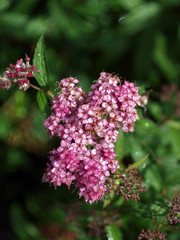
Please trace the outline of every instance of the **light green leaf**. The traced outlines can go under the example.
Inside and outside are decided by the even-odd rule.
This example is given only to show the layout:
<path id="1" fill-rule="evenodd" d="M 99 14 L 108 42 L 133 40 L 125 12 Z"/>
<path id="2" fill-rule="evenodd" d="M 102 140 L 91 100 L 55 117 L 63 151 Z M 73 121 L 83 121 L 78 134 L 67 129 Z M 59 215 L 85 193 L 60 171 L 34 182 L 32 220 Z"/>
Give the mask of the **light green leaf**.
<path id="1" fill-rule="evenodd" d="M 137 123 L 142 127 L 144 128 L 142 129 L 147 129 L 148 130 L 154 128 L 155 128 L 155 126 L 154 122 L 149 119 L 145 118 L 141 118 Z"/>
<path id="2" fill-rule="evenodd" d="M 47 102 L 47 100 L 46 96 L 42 91 L 38 91 L 37 95 L 36 96 L 38 104 L 42 112 L 43 110 L 44 112 Z"/>
<path id="3" fill-rule="evenodd" d="M 0 11 L 5 10 L 9 7 L 10 3 L 10 0 L 1 0 L 0 5 Z"/>
<path id="4" fill-rule="evenodd" d="M 120 230 L 115 224 L 111 224 L 111 225 L 106 227 L 107 235 L 108 239 L 111 240 L 123 240 L 122 234 Z"/>
<path id="5" fill-rule="evenodd" d="M 128 171 L 134 168 L 138 168 L 144 164 L 149 155 L 148 153 L 145 157 L 136 162 L 126 169 L 126 171 Z"/>
<path id="6" fill-rule="evenodd" d="M 171 120 L 167 120 L 166 122 L 166 126 L 167 125 L 175 129 L 180 130 L 180 122 L 179 121 Z"/>
<path id="7" fill-rule="evenodd" d="M 115 144 L 115 153 L 117 156 L 118 161 L 120 162 L 121 158 L 122 160 L 123 155 L 123 151 L 124 139 L 124 135 L 120 127 L 119 132 L 119 137 L 116 143 Z"/>
<path id="8" fill-rule="evenodd" d="M 40 86 L 43 86 L 47 85 L 48 81 L 48 72 L 47 65 L 46 54 L 44 40 L 43 36 L 42 35 L 38 41 L 35 51 L 33 62 L 33 65 L 35 65 L 37 70 L 40 70 L 40 73 L 38 73 L 34 72 L 35 77 Z"/>

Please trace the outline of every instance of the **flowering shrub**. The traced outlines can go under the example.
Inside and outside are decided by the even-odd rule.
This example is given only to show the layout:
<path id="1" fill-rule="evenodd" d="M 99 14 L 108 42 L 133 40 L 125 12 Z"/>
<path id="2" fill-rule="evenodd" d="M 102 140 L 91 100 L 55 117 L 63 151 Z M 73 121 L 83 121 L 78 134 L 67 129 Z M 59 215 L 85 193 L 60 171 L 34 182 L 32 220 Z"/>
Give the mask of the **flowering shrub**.
<path id="1" fill-rule="evenodd" d="M 9 89 L 12 84 L 17 84 L 19 89 L 25 91 L 30 87 L 34 88 L 38 90 L 37 99 L 40 109 L 45 112 L 48 101 L 45 93 L 52 98 L 51 114 L 44 120 L 44 125 L 51 137 L 56 136 L 59 142 L 59 146 L 51 151 L 45 172 L 42 179 L 43 182 L 48 182 L 56 187 L 65 184 L 70 188 L 73 184 L 75 189 L 78 189 L 79 197 L 83 197 L 85 201 L 91 204 L 100 200 L 104 200 L 104 206 L 102 212 L 102 216 L 98 216 L 99 220 L 105 214 L 108 220 L 106 222 L 102 221 L 101 224 L 104 231 L 108 224 L 112 225 L 109 220 L 107 210 L 110 206 L 116 195 L 120 194 L 126 201 L 130 200 L 136 202 L 140 200 L 140 194 L 146 191 L 146 187 L 142 183 L 142 179 L 137 169 L 145 163 L 147 156 L 135 163 L 125 168 L 125 166 L 120 166 L 116 149 L 119 139 L 119 133 L 124 132 L 134 132 L 134 123 L 140 118 L 135 107 L 140 106 L 146 107 L 148 97 L 145 95 L 141 96 L 138 92 L 138 87 L 133 83 L 126 81 L 121 81 L 119 77 L 102 71 L 98 80 L 94 82 L 88 94 L 86 94 L 78 84 L 79 82 L 76 78 L 70 77 L 62 79 L 59 84 L 57 96 L 34 85 L 30 82 L 29 78 L 35 77 L 40 86 L 43 87 L 47 85 L 48 79 L 46 64 L 45 51 L 43 43 L 43 37 L 38 42 L 32 66 L 30 63 L 30 58 L 26 57 L 25 64 L 22 59 L 17 61 L 15 65 L 11 64 L 0 77 L 0 84 L 2 89 Z M 159 224 L 155 223 L 155 230 L 142 231 L 137 239 L 166 239 L 167 234 L 163 231 L 159 231 L 162 226 L 168 230 L 167 220 L 172 225 L 179 224 L 180 200 L 178 196 L 168 203 L 168 209 L 167 214 L 163 221 Z M 90 226 L 94 228 L 94 224 L 88 224 Z"/>

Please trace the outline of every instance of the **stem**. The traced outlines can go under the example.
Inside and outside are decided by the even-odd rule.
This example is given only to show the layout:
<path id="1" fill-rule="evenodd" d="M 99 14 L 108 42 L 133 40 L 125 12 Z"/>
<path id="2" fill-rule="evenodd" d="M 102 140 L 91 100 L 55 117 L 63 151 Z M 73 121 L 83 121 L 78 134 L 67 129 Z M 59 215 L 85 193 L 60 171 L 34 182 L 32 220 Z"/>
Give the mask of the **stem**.
<path id="1" fill-rule="evenodd" d="M 168 214 L 163 221 L 157 228 L 158 231 L 160 228 L 160 227 L 164 226 L 165 223 L 169 216 L 169 214 Z"/>
<path id="2" fill-rule="evenodd" d="M 158 225 L 156 217 L 154 211 L 152 211 L 152 218 L 153 224 L 156 230 L 158 230 L 159 225 Z"/>
<path id="3" fill-rule="evenodd" d="M 29 82 L 29 86 L 37 90 L 37 91 L 41 91 L 45 93 L 53 98 L 54 96 L 52 92 L 50 90 L 46 91 L 30 83 Z"/>

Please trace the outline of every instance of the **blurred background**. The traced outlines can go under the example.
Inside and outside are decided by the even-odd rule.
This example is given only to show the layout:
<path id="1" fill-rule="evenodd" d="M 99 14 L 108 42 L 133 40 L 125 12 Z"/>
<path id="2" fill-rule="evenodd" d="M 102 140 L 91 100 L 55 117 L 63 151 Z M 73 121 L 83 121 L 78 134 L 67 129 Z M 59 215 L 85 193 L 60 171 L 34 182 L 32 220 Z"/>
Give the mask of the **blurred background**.
<path id="1" fill-rule="evenodd" d="M 41 182 L 48 157 L 48 152 L 59 143 L 56 138 L 50 140 L 42 124 L 46 116 L 40 111 L 36 101 L 36 90 L 30 89 L 25 92 L 17 90 L 14 85 L 10 90 L 0 90 L 0 187 L 1 191 L 0 204 L 0 239 L 5 240 L 71 240 L 78 239 L 82 240 L 107 239 L 106 231 L 113 223 L 119 240 L 135 240 L 142 228 L 146 229 L 152 227 L 152 211 L 158 216 L 158 222 L 164 217 L 164 205 L 167 200 L 180 195 L 180 59 L 180 0 L 174 0 L 40 0 L 0 0 L 0 72 L 3 72 L 9 63 L 15 63 L 17 59 L 24 58 L 26 53 L 32 60 L 38 38 L 43 35 L 45 40 L 49 73 L 51 84 L 51 90 L 55 89 L 59 80 L 65 77 L 72 76 L 79 79 L 84 90 L 88 92 L 93 80 L 97 79 L 101 71 L 114 73 L 135 83 L 139 86 L 140 91 L 148 101 L 148 105 L 138 111 L 141 119 L 137 122 L 135 133 L 121 134 L 120 148 L 121 148 L 120 164 L 125 167 L 129 164 L 137 161 L 149 153 L 149 158 L 140 169 L 141 176 L 147 187 L 147 193 L 143 194 L 141 203 L 126 203 L 120 196 L 109 210 L 102 215 L 102 203 L 98 203 L 91 206 L 78 199 L 77 192 L 72 193 L 73 189 L 69 190 L 64 186 L 56 190 L 47 184 Z M 168 235 L 168 240 L 179 240 L 179 233 L 172 230 Z M 108 238 L 113 239 L 109 229 Z"/>

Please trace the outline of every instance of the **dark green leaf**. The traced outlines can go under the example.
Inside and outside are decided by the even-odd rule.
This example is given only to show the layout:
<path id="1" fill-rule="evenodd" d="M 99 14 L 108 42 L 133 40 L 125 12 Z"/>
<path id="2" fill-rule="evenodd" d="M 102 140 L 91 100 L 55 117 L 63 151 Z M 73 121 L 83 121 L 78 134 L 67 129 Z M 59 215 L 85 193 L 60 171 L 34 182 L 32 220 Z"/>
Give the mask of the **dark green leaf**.
<path id="1" fill-rule="evenodd" d="M 38 41 L 35 51 L 33 62 L 33 65 L 35 65 L 37 70 L 40 70 L 40 73 L 38 73 L 34 72 L 35 77 L 40 86 L 43 86 L 47 85 L 48 81 L 48 72 L 46 56 L 45 46 L 43 37 L 42 35 Z"/>
<path id="2" fill-rule="evenodd" d="M 151 2 L 146 4 L 141 4 L 141 5 L 132 9 L 132 11 L 130 11 L 129 16 L 128 14 L 125 22 L 124 20 L 124 26 L 123 24 L 124 30 L 125 32 L 129 34 L 133 34 L 141 30 L 146 28 L 158 15 L 161 10 L 160 5 L 156 3 Z"/>
<path id="3" fill-rule="evenodd" d="M 156 39 L 155 46 L 154 50 L 153 55 L 154 60 L 158 66 L 162 71 L 165 77 L 166 76 L 169 80 L 170 81 L 176 80 L 178 79 L 179 71 L 177 67 L 173 62 L 169 56 L 168 57 L 167 48 L 167 40 L 165 36 L 162 34 L 160 33 L 156 35 Z"/>

